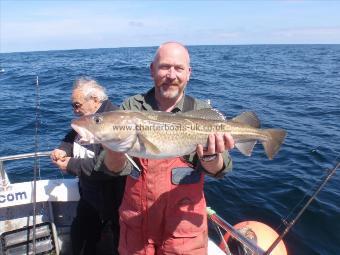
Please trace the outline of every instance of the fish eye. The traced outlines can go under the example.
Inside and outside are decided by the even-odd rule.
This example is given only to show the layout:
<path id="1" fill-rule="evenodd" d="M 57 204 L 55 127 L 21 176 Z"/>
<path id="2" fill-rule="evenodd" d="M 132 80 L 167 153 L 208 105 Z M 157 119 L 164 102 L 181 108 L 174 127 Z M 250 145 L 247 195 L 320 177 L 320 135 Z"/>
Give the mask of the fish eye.
<path id="1" fill-rule="evenodd" d="M 100 116 L 95 115 L 94 117 L 93 115 L 93 119 L 96 124 L 100 124 L 102 122 L 103 118 Z"/>

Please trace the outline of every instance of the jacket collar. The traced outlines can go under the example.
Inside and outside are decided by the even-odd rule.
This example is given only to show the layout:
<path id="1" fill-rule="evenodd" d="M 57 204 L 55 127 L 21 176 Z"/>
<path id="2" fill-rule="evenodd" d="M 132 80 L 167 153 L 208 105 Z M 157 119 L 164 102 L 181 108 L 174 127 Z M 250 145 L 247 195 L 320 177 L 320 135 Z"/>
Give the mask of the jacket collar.
<path id="1" fill-rule="evenodd" d="M 154 87 L 151 89 L 146 93 L 135 99 L 140 102 L 145 110 L 148 110 L 159 111 L 159 110 L 156 98 L 155 97 L 155 89 Z M 183 95 L 183 97 L 181 99 L 175 106 L 172 110 L 173 111 L 170 111 L 174 113 L 183 111 L 184 101 L 185 95 Z"/>
<path id="2" fill-rule="evenodd" d="M 119 107 L 114 105 L 108 100 L 104 100 L 99 108 L 96 112 L 96 113 L 100 113 L 104 112 L 111 111 L 119 109 Z"/>

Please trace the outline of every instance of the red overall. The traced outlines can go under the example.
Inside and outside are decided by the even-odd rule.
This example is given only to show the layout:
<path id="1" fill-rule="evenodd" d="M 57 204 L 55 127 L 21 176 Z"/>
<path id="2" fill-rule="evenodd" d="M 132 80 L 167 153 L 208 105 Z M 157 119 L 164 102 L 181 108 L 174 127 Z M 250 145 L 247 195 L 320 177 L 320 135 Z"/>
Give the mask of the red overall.
<path id="1" fill-rule="evenodd" d="M 137 159 L 141 170 L 139 179 L 128 176 L 126 184 L 124 197 L 120 209 L 120 219 L 121 229 L 119 249 L 120 255 L 141 254 L 170 254 L 203 255 L 207 255 L 207 230 L 206 205 L 203 190 L 204 175 L 198 171 L 194 170 L 185 162 L 178 158 L 171 158 L 173 159 L 160 160 Z"/>

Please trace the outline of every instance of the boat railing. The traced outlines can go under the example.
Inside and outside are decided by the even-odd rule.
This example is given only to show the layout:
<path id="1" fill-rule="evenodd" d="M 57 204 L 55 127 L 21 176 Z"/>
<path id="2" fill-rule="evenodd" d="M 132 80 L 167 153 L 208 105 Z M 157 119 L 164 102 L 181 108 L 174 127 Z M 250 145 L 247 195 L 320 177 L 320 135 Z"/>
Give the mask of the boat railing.
<path id="1" fill-rule="evenodd" d="M 211 221 L 213 223 L 227 232 L 235 239 L 241 243 L 245 247 L 251 252 L 247 253 L 247 252 L 244 254 L 261 255 L 265 255 L 266 253 L 265 251 L 254 242 L 247 238 L 230 224 L 226 221 L 217 215 L 216 212 L 209 207 L 207 207 L 207 211 L 208 217 Z M 223 244 L 226 245 L 224 249 L 221 247 L 226 254 L 231 254 L 228 247 L 227 248 L 227 244 Z M 220 237 L 223 241 L 224 236 L 220 236 Z"/>
<path id="2" fill-rule="evenodd" d="M 10 184 L 10 182 L 6 171 L 4 166 L 4 162 L 7 161 L 17 160 L 30 158 L 45 157 L 49 157 L 49 156 L 51 153 L 51 151 L 44 151 L 40 152 L 28 153 L 5 156 L 0 157 L 0 191 L 3 190 L 7 190 Z"/>

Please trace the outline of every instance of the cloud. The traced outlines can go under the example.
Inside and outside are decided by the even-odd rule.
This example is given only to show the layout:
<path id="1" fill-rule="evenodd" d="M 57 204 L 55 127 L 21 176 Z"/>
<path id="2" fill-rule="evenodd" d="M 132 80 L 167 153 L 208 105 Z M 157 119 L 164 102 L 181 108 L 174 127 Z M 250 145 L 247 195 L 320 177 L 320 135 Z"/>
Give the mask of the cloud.
<path id="1" fill-rule="evenodd" d="M 273 31 L 271 35 L 270 35 L 275 41 L 283 43 L 324 43 L 328 44 L 340 43 L 340 27 L 309 27 L 304 28 L 282 29 L 281 30 Z"/>
<path id="2" fill-rule="evenodd" d="M 283 29 L 276 32 L 274 34 L 278 35 L 277 36 L 289 38 L 296 37 L 303 37 L 307 36 L 318 37 L 318 36 L 322 37 L 326 36 L 329 37 L 333 37 L 340 38 L 340 27 L 316 27 L 312 28 L 308 28 L 290 29 Z"/>
<path id="3" fill-rule="evenodd" d="M 128 22 L 129 26 L 134 27 L 135 27 L 139 28 L 144 27 L 144 23 L 139 21 L 130 21 Z"/>

